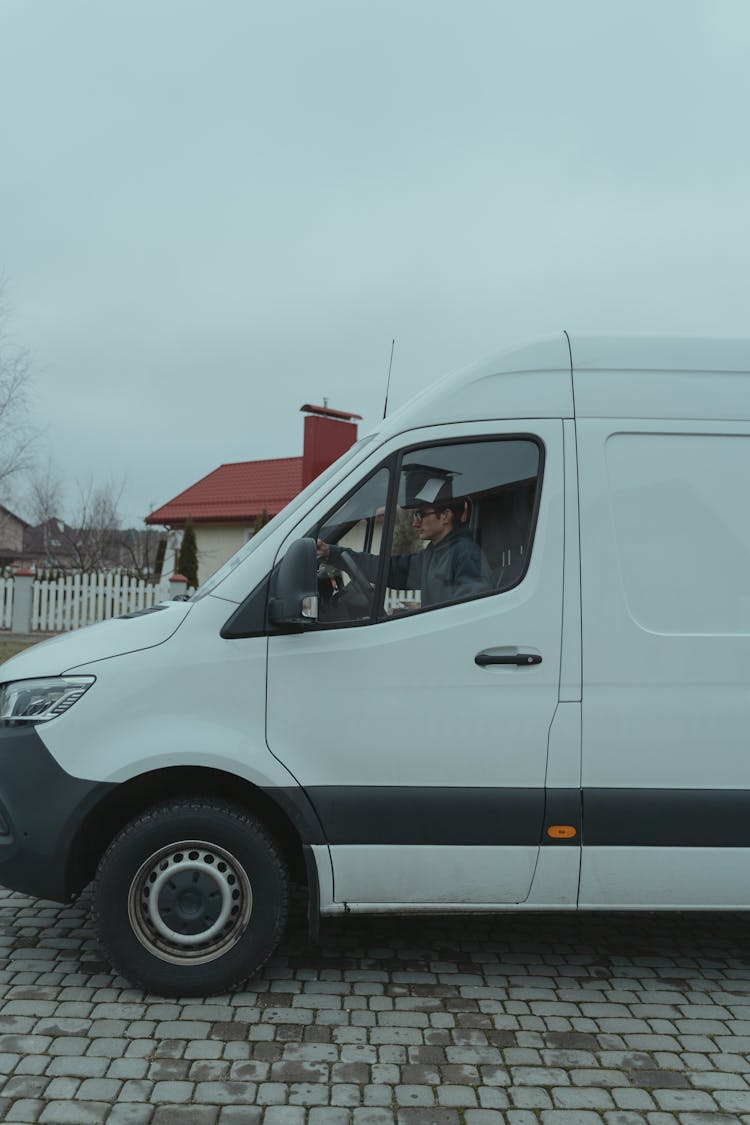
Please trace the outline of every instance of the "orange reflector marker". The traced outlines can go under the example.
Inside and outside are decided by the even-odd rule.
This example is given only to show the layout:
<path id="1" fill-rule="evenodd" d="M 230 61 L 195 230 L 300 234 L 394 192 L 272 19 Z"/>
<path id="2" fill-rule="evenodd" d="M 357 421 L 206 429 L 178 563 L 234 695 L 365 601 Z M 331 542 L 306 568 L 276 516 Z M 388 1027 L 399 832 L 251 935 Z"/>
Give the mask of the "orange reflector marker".
<path id="1" fill-rule="evenodd" d="M 547 828 L 547 835 L 554 839 L 569 839 L 574 837 L 577 835 L 577 831 L 575 827 L 570 825 L 552 825 Z"/>

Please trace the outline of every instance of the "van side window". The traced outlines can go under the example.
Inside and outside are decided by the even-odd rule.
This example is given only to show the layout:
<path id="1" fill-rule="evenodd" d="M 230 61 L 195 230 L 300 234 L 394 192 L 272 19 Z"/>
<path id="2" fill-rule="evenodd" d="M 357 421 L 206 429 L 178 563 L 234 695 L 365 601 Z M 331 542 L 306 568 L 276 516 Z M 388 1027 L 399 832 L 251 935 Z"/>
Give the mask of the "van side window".
<path id="1" fill-rule="evenodd" d="M 321 624 L 344 623 L 363 623 L 373 618 L 375 588 L 382 550 L 382 534 L 390 477 L 389 469 L 382 467 L 366 480 L 311 533 L 325 546 L 320 553 L 318 570 L 319 620 Z"/>
<path id="2" fill-rule="evenodd" d="M 390 489 L 391 470 L 382 465 L 317 526 L 306 533 L 319 541 L 319 624 L 361 624 L 501 592 L 518 584 L 527 570 L 541 479 L 542 446 L 529 436 L 420 446 L 401 455 L 394 487 Z"/>
<path id="3" fill-rule="evenodd" d="M 504 591 L 519 583 L 528 565 L 541 472 L 541 447 L 531 438 L 444 444 L 416 449 L 402 455 L 399 471 L 397 504 L 386 566 L 386 585 L 383 608 L 386 617 Z"/>

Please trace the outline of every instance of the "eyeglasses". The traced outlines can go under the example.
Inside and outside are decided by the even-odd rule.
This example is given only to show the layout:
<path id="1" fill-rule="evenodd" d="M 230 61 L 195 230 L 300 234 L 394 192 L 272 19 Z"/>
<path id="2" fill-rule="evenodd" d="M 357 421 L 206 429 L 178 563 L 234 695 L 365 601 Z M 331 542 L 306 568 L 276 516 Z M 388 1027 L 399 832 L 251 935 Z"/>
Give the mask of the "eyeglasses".
<path id="1" fill-rule="evenodd" d="M 430 515 L 437 514 L 438 510 L 433 508 L 434 509 L 418 510 L 414 510 L 411 515 L 412 521 L 414 522 L 421 523 L 424 517 Z"/>

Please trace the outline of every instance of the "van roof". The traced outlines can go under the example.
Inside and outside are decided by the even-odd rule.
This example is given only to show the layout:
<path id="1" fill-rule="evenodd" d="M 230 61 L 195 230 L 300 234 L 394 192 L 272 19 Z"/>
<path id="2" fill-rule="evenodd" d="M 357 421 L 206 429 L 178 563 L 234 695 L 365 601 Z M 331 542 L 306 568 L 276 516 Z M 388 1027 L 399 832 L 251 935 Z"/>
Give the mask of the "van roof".
<path id="1" fill-rule="evenodd" d="M 685 334 L 675 335 L 635 335 L 583 334 L 569 333 L 573 370 L 690 371 L 713 372 L 723 371 L 750 373 L 750 338 L 734 337 L 702 337 Z"/>
<path id="2" fill-rule="evenodd" d="M 750 419 L 750 380 L 736 377 L 750 372 L 750 338 L 702 337 L 686 335 L 645 335 L 583 334 L 562 332 L 517 344 L 432 384 L 390 417 L 382 428 L 385 433 L 394 433 L 424 425 L 503 418 L 555 418 L 590 417 Z"/>

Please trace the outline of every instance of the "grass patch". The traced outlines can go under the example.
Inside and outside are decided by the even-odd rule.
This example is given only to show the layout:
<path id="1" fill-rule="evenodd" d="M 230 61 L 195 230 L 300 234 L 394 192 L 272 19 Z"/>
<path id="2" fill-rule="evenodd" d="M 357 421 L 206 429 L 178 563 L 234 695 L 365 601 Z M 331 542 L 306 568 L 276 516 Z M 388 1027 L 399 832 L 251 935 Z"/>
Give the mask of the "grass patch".
<path id="1" fill-rule="evenodd" d="M 21 651 L 38 642 L 34 641 L 29 641 L 11 640 L 7 639 L 5 640 L 0 640 L 0 664 Z"/>

